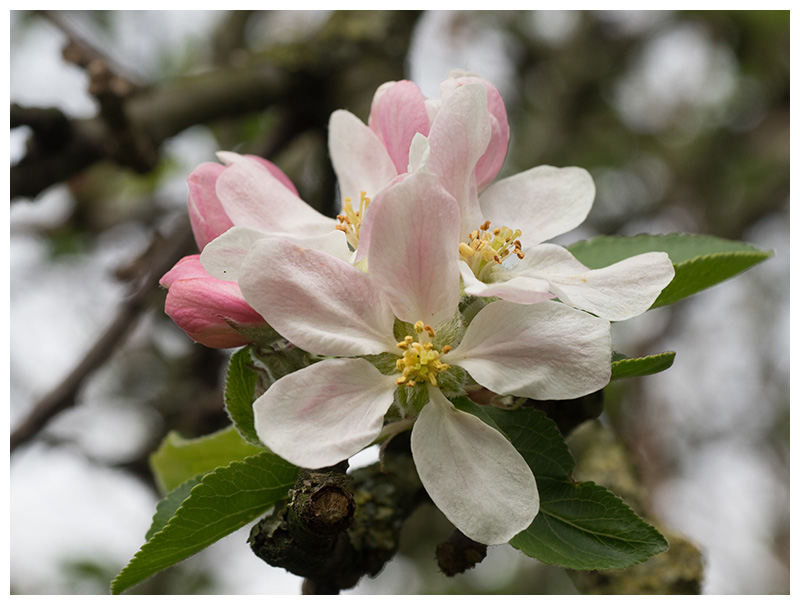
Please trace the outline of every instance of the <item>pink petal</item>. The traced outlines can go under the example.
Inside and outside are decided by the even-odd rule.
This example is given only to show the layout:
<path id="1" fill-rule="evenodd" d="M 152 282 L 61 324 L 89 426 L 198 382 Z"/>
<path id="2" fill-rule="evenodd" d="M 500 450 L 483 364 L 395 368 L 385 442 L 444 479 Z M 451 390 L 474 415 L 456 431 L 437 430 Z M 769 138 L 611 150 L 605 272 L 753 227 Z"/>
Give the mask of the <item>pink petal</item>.
<path id="1" fill-rule="evenodd" d="M 381 432 L 384 416 L 392 404 L 396 385 L 392 376 L 384 376 L 365 359 L 336 359 L 322 361 L 288 375 L 275 382 L 254 404 L 255 428 L 260 440 L 275 453 L 298 466 L 312 469 L 335 465 L 355 454 L 375 440 Z"/>
<path id="2" fill-rule="evenodd" d="M 494 183 L 480 196 L 480 205 L 484 218 L 490 220 L 494 227 L 506 226 L 512 229 L 522 229 L 521 240 L 524 248 L 534 245 L 571 230 L 583 222 L 592 206 L 595 190 L 592 178 L 586 170 L 574 167 L 562 168 L 540 166 Z"/>
<path id="3" fill-rule="evenodd" d="M 403 80 L 378 89 L 374 97 L 369 118 L 369 126 L 383 143 L 399 175 L 408 171 L 408 155 L 411 141 L 416 133 L 427 135 L 430 127 L 424 97 L 416 84 L 407 80 Z"/>
<path id="4" fill-rule="evenodd" d="M 635 256 L 601 269 L 591 270 L 578 261 L 568 250 L 560 246 L 549 244 L 542 244 L 529 250 L 515 272 L 521 275 L 550 281 L 550 290 L 566 303 L 612 321 L 622 321 L 646 312 L 674 276 L 674 268 L 667 254 L 662 252 L 651 252 Z"/>
<path id="5" fill-rule="evenodd" d="M 389 301 L 396 316 L 403 321 L 414 323 L 420 320 L 434 327 L 452 318 L 456 311 L 460 295 L 457 256 L 459 236 L 459 211 L 456 201 L 440 186 L 433 174 L 415 173 L 383 191 L 373 203 L 368 216 L 370 241 L 378 243 L 370 245 L 368 263 L 370 275 Z"/>
<path id="6" fill-rule="evenodd" d="M 467 536 L 484 544 L 499 544 L 507 542 L 530 525 L 539 511 L 539 496 L 535 480 L 530 468 L 520 454 L 503 435 L 471 414 L 458 410 L 436 388 L 429 388 L 431 402 L 423 408 L 412 429 L 411 442 L 412 455 L 421 480 L 434 503 L 459 530 Z"/>
<path id="7" fill-rule="evenodd" d="M 216 181 L 225 168 L 220 164 L 208 162 L 202 164 L 191 173 L 187 180 L 189 190 L 188 201 L 188 211 L 193 232 L 199 249 L 201 250 L 212 240 L 232 227 L 233 223 L 226 213 L 216 193 Z"/>
<path id="8" fill-rule="evenodd" d="M 262 163 L 247 157 L 227 152 L 218 155 L 230 164 L 219 177 L 216 184 L 216 192 L 226 212 L 236 226 L 247 227 L 265 232 L 285 232 L 309 235 L 321 235 L 334 229 L 336 221 L 321 214 L 304 202 L 268 169 Z"/>
<path id="9" fill-rule="evenodd" d="M 444 362 L 461 366 L 481 385 L 499 394 L 509 394 L 543 400 L 552 399 L 571 399 L 599 390 L 609 382 L 611 367 L 611 346 L 610 325 L 608 321 L 574 309 L 562 303 L 547 301 L 531 305 L 521 305 L 501 300 L 490 303 L 477 314 L 470 324 L 459 346 L 453 351 L 441 357 Z"/>
<path id="10" fill-rule="evenodd" d="M 509 139 L 509 127 L 505 105 L 500 92 L 493 85 L 479 77 L 471 76 L 464 76 L 456 79 L 461 84 L 474 83 L 481 83 L 487 91 L 487 105 L 491 118 L 492 134 L 487 148 L 479 160 L 475 171 L 475 175 L 479 191 L 485 189 L 494 179 L 502 167 L 506 155 Z"/>
<path id="11" fill-rule="evenodd" d="M 344 110 L 336 110 L 331 116 L 329 123 L 329 147 L 332 163 L 338 178 L 339 188 L 342 199 L 349 197 L 354 205 L 358 205 L 362 190 L 371 199 L 397 175 L 398 171 L 382 142 L 374 132 L 354 115 Z"/>
<path id="12" fill-rule="evenodd" d="M 486 90 L 481 84 L 473 83 L 458 87 L 442 105 L 432 124 L 428 138 L 430 149 L 429 167 L 439 177 L 443 186 L 458 201 L 462 214 L 462 230 L 466 229 L 465 233 L 474 228 L 473 222 L 480 222 L 480 210 L 478 206 L 477 189 L 474 172 L 477 163 L 485 151 L 491 137 L 491 124 L 487 106 Z"/>
<path id="13" fill-rule="evenodd" d="M 240 267 L 239 282 L 245 298 L 267 321 L 276 331 L 292 343 L 311 353 L 328 356 L 343 356 L 373 354 L 397 350 L 393 333 L 394 315 L 369 276 L 347 262 L 320 251 L 303 248 L 279 238 L 265 238 L 255 242 Z"/>

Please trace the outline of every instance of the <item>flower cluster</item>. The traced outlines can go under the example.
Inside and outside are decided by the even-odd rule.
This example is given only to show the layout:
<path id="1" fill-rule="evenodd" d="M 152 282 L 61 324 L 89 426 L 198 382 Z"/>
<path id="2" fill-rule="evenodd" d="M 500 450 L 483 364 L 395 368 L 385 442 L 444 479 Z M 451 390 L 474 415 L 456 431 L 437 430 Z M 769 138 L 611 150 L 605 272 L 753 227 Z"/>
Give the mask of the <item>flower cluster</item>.
<path id="1" fill-rule="evenodd" d="M 411 429 L 411 450 L 421 480 L 434 503 L 465 535 L 487 544 L 504 543 L 531 524 L 540 507 L 535 479 L 523 457 L 499 431 L 452 404 L 454 399 L 481 388 L 497 394 L 544 400 L 573 399 L 603 388 L 610 380 L 611 352 L 610 322 L 643 314 L 673 277 L 673 267 L 665 253 L 645 253 L 600 270 L 588 270 L 563 247 L 544 242 L 579 225 L 589 212 L 594 198 L 594 182 L 584 169 L 543 166 L 494 182 L 507 152 L 509 129 L 503 99 L 491 83 L 459 71 L 442 83 L 440 99 L 426 99 L 411 81 L 385 83 L 376 91 L 367 125 L 345 110 L 331 115 L 329 147 L 343 202 L 338 218 L 323 217 L 301 200 L 289 179 L 274 164 L 252 157 L 220 152 L 222 164 L 202 164 L 189 178 L 189 212 L 201 255 L 184 259 L 161 280 L 168 288 L 167 313 L 196 341 L 212 347 L 233 347 L 277 335 L 315 357 L 316 362 L 275 381 L 254 403 L 255 429 L 266 447 L 298 466 L 316 468 L 332 465 L 400 431 Z"/>

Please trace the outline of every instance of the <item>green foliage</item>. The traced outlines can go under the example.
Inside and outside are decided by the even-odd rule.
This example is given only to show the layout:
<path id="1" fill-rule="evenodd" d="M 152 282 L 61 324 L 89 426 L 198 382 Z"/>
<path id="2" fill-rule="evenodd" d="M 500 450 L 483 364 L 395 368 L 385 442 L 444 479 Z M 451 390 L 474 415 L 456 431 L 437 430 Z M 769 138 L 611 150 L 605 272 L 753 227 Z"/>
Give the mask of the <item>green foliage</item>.
<path id="1" fill-rule="evenodd" d="M 575 483 L 548 477 L 536 477 L 541 503 L 540 513 L 530 527 L 513 538 L 510 545 L 545 563 L 578 570 L 621 569 L 644 561 L 649 557 L 665 550 L 668 545 L 664 537 L 640 518 L 620 499 L 605 488 L 590 482 Z"/>
<path id="2" fill-rule="evenodd" d="M 162 442 L 158 449 L 150 457 L 150 465 L 159 486 L 164 493 L 170 492 L 186 481 L 230 463 L 258 453 L 264 450 L 244 441 L 232 426 L 210 435 L 194 439 L 184 439 L 176 432 L 170 432 Z"/>
<path id="3" fill-rule="evenodd" d="M 667 542 L 655 529 L 640 518 L 620 499 L 605 488 L 590 482 L 575 483 L 570 476 L 575 464 L 566 444 L 555 424 L 541 411 L 525 408 L 509 411 L 491 407 L 469 404 L 467 400 L 459 400 L 459 407 L 480 417 L 492 419 L 490 423 L 505 434 L 527 462 L 536 478 L 540 499 L 540 511 L 531 526 L 513 538 L 510 543 L 526 554 L 546 563 L 573 569 L 613 569 L 624 568 L 643 561 L 667 548 Z"/>
<path id="4" fill-rule="evenodd" d="M 653 308 L 671 304 L 725 280 L 772 256 L 772 252 L 763 251 L 746 243 L 722 239 L 717 237 L 686 234 L 649 235 L 644 234 L 632 237 L 614 236 L 601 236 L 572 244 L 568 248 L 580 262 L 592 269 L 602 268 L 635 255 L 655 251 L 663 251 L 668 254 L 675 268 L 675 277 L 653 304 Z"/>
<path id="5" fill-rule="evenodd" d="M 263 447 L 255 431 L 253 405 L 255 397 L 255 389 L 259 378 L 258 373 L 254 368 L 250 347 L 244 347 L 232 355 L 228 368 L 226 376 L 224 396 L 226 410 L 238 432 L 249 443 Z"/>
<path id="6" fill-rule="evenodd" d="M 161 511 L 157 511 L 148 540 L 111 584 L 112 594 L 118 594 L 147 578 L 189 557 L 243 526 L 268 510 L 279 500 L 284 498 L 296 480 L 298 469 L 270 452 L 263 452 L 205 474 L 197 485 L 191 487 L 189 495 L 176 509 L 173 516 L 158 531 L 152 532 L 163 520 L 186 489 L 186 485 L 180 486 L 166 498 Z"/>
<path id="7" fill-rule="evenodd" d="M 661 372 L 668 369 L 672 366 L 675 356 L 675 352 L 671 351 L 667 351 L 662 353 L 639 358 L 625 358 L 612 361 L 612 380 L 631 377 L 649 375 Z"/>

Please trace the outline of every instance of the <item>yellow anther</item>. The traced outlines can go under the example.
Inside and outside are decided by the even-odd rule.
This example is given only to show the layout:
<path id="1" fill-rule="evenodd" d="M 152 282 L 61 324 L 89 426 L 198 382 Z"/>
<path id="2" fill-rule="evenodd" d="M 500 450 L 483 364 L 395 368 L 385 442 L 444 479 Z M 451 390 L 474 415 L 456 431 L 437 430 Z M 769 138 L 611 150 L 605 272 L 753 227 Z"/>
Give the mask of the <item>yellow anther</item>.
<path id="1" fill-rule="evenodd" d="M 445 345 L 442 349 L 442 354 L 446 354 L 450 352 L 452 349 L 453 348 L 449 345 Z"/>
<path id="2" fill-rule="evenodd" d="M 436 375 L 441 372 L 449 370 L 450 366 L 440 361 L 440 355 L 453 349 L 447 345 L 441 352 L 435 349 L 433 343 L 429 341 L 422 343 L 414 340 L 412 336 L 407 336 L 396 345 L 403 351 L 402 356 L 396 362 L 396 368 L 402 375 L 395 380 L 398 385 L 402 384 L 411 387 L 421 382 L 430 382 L 434 387 L 438 385 Z M 415 332 L 419 334 L 425 333 L 432 339 L 435 335 L 433 328 L 421 321 L 414 323 Z"/>
<path id="3" fill-rule="evenodd" d="M 346 233 L 348 244 L 355 250 L 358 246 L 360 234 L 360 226 L 371 200 L 366 196 L 366 192 L 362 191 L 360 197 L 359 209 L 355 210 L 352 206 L 352 199 L 349 197 L 344 197 L 342 205 L 342 213 L 337 215 L 337 219 L 341 224 L 335 228 Z"/>
<path id="4" fill-rule="evenodd" d="M 522 260 L 523 256 L 521 240 L 517 239 L 521 236 L 521 229 L 513 230 L 505 226 L 495 228 L 490 231 L 490 221 L 485 221 L 479 228 L 472 231 L 468 236 L 468 241 L 458 243 L 460 259 L 468 263 L 478 279 L 484 279 L 486 273 L 496 264 L 500 264 L 512 253 Z"/>

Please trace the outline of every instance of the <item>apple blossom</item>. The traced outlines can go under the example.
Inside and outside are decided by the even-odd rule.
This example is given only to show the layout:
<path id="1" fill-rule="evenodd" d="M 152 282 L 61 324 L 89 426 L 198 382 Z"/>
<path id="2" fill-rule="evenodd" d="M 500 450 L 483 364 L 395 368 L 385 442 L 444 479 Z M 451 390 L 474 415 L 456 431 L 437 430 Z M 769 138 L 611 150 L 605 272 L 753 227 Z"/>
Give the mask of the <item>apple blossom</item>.
<path id="1" fill-rule="evenodd" d="M 453 405 L 448 397 L 462 393 L 467 375 L 493 392 L 542 399 L 570 399 L 601 389 L 610 379 L 611 344 L 609 322 L 556 302 L 521 306 L 500 300 L 488 304 L 464 327 L 458 311 L 460 295 L 457 249 L 461 221 L 457 203 L 432 174 L 420 172 L 400 180 L 377 195 L 366 227 L 372 242 L 368 273 L 340 258 L 278 238 L 264 238 L 253 243 L 239 270 L 239 282 L 245 299 L 290 343 L 325 359 L 277 380 L 254 404 L 255 428 L 262 441 L 277 454 L 302 467 L 317 468 L 332 465 L 357 453 L 380 437 L 387 413 L 405 424 L 412 422 L 411 449 L 421 480 L 435 504 L 465 535 L 484 543 L 504 543 L 529 525 L 539 510 L 535 479 L 523 458 L 500 432 Z"/>
<path id="2" fill-rule="evenodd" d="M 335 220 L 322 216 L 301 200 L 293 189 L 286 187 L 285 175 L 270 165 L 261 166 L 252 158 L 227 152 L 217 154 L 228 166 L 216 179 L 214 197 L 234 225 L 203 249 L 202 262 L 212 276 L 222 279 L 237 279 L 239 264 L 254 241 L 272 235 L 293 237 L 303 246 L 324 250 L 340 258 L 348 258 L 353 250 L 360 249 L 359 257 L 367 255 L 359 234 L 372 198 L 395 179 L 408 172 L 410 143 L 418 132 L 428 136 L 434 149 L 433 158 L 448 189 L 472 186 L 469 177 L 474 172 L 485 184 L 492 180 L 501 166 L 508 142 L 508 126 L 505 109 L 498 91 L 489 83 L 467 72 L 454 72 L 442 85 L 441 99 L 425 99 L 416 85 L 408 81 L 386 83 L 379 88 L 374 97 L 368 126 L 347 110 L 337 110 L 331 115 L 329 126 L 329 149 L 342 201 L 341 212 Z M 472 136 L 482 139 L 482 144 L 462 145 L 462 136 Z M 451 150 L 463 148 L 474 152 L 474 157 L 460 157 Z M 474 126 L 466 131 L 461 127 L 466 119 Z"/>
<path id="3" fill-rule="evenodd" d="M 418 133 L 412 140 L 409 161 L 410 171 L 430 171 L 437 175 L 445 188 L 458 201 L 461 212 L 460 268 L 466 294 L 483 297 L 496 297 L 522 304 L 531 304 L 555 296 L 565 303 L 611 320 L 624 320 L 645 312 L 675 275 L 669 256 L 662 252 L 651 252 L 635 256 L 602 269 L 590 270 L 579 262 L 563 247 L 543 242 L 577 227 L 586 217 L 594 201 L 595 187 L 590 174 L 582 168 L 540 166 L 498 181 L 479 194 L 479 182 L 485 182 L 484 175 L 479 174 L 477 159 L 485 150 L 490 138 L 478 117 L 485 114 L 486 100 L 479 95 L 462 95 L 464 106 L 461 112 L 452 112 L 448 132 L 461 132 L 456 146 L 449 140 L 440 140 L 433 131 L 428 137 Z"/>

